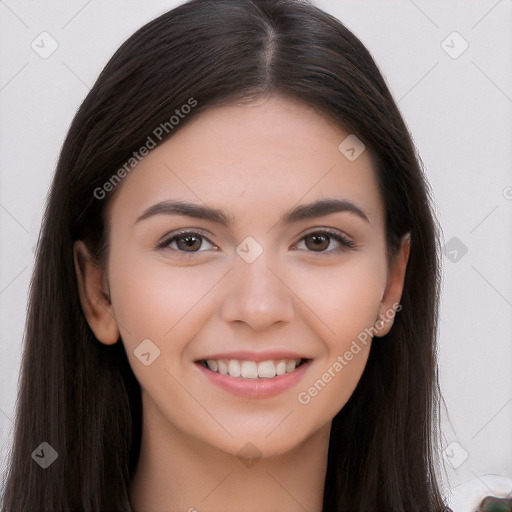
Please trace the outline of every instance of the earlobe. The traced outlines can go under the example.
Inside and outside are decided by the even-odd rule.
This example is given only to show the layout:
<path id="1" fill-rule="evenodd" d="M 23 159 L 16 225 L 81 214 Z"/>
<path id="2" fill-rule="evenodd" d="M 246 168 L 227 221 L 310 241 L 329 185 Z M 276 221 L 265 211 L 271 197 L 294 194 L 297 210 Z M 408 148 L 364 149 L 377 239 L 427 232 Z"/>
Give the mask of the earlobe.
<path id="1" fill-rule="evenodd" d="M 375 337 L 381 337 L 387 335 L 390 331 L 393 325 L 396 312 L 401 309 L 400 302 L 404 284 L 406 270 L 410 252 L 410 233 L 406 233 L 402 238 L 400 246 L 390 265 L 388 279 L 381 303 L 379 314 L 379 318 L 376 322 L 375 327 L 376 332 Z"/>
<path id="2" fill-rule="evenodd" d="M 75 270 L 76 275 L 80 301 L 89 326 L 99 341 L 105 344 L 110 345 L 115 344 L 119 338 L 119 330 L 114 316 L 104 275 L 104 271 L 93 258 L 85 244 L 79 240 L 74 243 L 73 251 Z"/>

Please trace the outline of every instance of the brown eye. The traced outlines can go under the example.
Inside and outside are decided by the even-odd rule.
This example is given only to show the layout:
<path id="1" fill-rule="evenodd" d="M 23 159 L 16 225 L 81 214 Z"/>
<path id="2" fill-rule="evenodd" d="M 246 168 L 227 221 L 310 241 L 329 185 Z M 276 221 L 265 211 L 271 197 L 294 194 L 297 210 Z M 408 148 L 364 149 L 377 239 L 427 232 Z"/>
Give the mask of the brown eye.
<path id="1" fill-rule="evenodd" d="M 330 242 L 330 237 L 324 234 L 314 234 L 304 237 L 306 247 L 311 250 L 316 251 L 323 251 L 329 246 Z M 309 240 L 312 243 L 308 243 Z"/>
<path id="2" fill-rule="evenodd" d="M 168 249 L 179 252 L 186 253 L 193 253 L 202 252 L 214 247 L 212 243 L 202 234 L 194 232 L 182 232 L 180 233 L 170 234 L 163 239 L 157 246 L 160 249 Z M 204 248 L 204 244 L 205 242 L 211 246 Z"/>
<path id="3" fill-rule="evenodd" d="M 333 253 L 336 254 L 348 249 L 355 249 L 356 246 L 354 242 L 340 234 L 327 231 L 316 231 L 308 234 L 301 239 L 300 243 L 304 243 L 307 251 L 312 252 L 329 254 Z M 331 244 L 334 245 L 329 249 L 328 249 Z"/>
<path id="4" fill-rule="evenodd" d="M 195 235 L 189 235 L 185 236 L 181 236 L 176 238 L 178 250 L 191 251 L 195 251 L 201 247 L 202 241 L 202 237 Z"/>

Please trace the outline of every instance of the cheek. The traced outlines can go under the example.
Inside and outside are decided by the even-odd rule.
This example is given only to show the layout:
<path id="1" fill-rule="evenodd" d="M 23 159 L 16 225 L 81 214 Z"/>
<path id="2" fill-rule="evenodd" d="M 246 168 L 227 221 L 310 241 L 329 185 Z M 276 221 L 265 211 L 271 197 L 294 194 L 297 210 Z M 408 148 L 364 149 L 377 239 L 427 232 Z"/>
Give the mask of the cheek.
<path id="1" fill-rule="evenodd" d="M 300 290 L 298 294 L 300 298 L 307 307 L 303 311 L 310 310 L 309 314 L 312 321 L 319 326 L 319 331 L 330 349 L 340 350 L 366 328 L 372 326 L 378 318 L 380 304 L 384 292 L 387 272 L 385 262 L 380 260 L 371 254 L 361 254 L 336 266 L 312 267 L 307 270 L 296 274 L 292 290 Z"/>
<path id="2" fill-rule="evenodd" d="M 146 338 L 152 339 L 159 347 L 169 345 L 171 340 L 174 347 L 183 337 L 183 329 L 191 330 L 196 323 L 190 321 L 191 316 L 200 314 L 203 300 L 222 277 L 222 272 L 205 266 L 173 267 L 161 260 L 141 254 L 125 255 L 121 260 L 113 253 L 109 273 L 109 277 L 115 314 L 121 329 L 124 343 L 130 345 L 139 343 Z M 193 336 L 193 332 L 187 332 L 188 339 Z"/>
<path id="3" fill-rule="evenodd" d="M 131 367 L 142 388 L 146 389 L 152 399 L 167 401 L 169 395 L 179 410 L 188 410 L 190 406 L 190 396 L 182 390 L 177 383 L 187 378 L 190 364 L 190 357 L 187 351 L 187 344 L 198 334 L 211 311 L 208 311 L 208 296 L 212 293 L 224 274 L 221 270 L 199 266 L 179 267 L 172 267 L 164 262 L 140 256 L 127 256 L 113 264 L 110 277 L 115 314 L 120 328 L 122 341 Z M 204 419 L 198 410 L 197 424 L 203 424 Z M 149 358 L 143 359 L 148 352 Z"/>
<path id="4" fill-rule="evenodd" d="M 323 268 L 302 277 L 304 295 L 300 296 L 316 316 L 317 332 L 321 333 L 325 354 L 316 370 L 305 383 L 297 397 L 298 406 L 309 414 L 299 417 L 305 421 L 306 416 L 332 419 L 347 402 L 357 385 L 365 368 L 372 341 L 370 329 L 378 319 L 379 308 L 385 286 L 387 272 L 385 262 L 371 255 L 367 257 L 361 257 L 337 268 Z"/>

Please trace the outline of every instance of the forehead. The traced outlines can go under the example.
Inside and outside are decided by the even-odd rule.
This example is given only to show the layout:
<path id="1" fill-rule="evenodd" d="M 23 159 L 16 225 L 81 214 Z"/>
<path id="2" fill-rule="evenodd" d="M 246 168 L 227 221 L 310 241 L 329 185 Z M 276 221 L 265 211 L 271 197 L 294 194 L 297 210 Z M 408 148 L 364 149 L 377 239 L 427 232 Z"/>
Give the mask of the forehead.
<path id="1" fill-rule="evenodd" d="M 249 103 L 213 107 L 204 111 L 152 151 L 123 180 L 111 206 L 111 212 L 130 204 L 135 214 L 155 202 L 173 199 L 185 199 L 223 208 L 236 219 L 238 211 L 276 212 L 280 205 L 287 206 L 320 198 L 337 196 L 353 200 L 364 206 L 371 217 L 382 216 L 382 202 L 377 188 L 373 165 L 368 151 L 364 151 L 354 160 L 349 160 L 338 147 L 350 134 L 330 119 L 301 102 L 274 96 Z"/>

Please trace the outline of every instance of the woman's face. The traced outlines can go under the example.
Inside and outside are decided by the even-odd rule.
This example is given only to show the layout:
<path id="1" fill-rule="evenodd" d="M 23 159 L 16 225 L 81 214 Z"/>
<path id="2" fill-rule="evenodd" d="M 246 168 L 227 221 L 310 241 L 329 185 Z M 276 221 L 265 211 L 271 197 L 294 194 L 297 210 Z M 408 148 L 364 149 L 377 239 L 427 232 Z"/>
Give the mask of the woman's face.
<path id="1" fill-rule="evenodd" d="M 207 110 L 146 156 L 122 181 L 109 208 L 110 246 L 106 273 L 87 262 L 81 287 L 90 299 L 84 309 L 94 333 L 102 343 L 114 343 L 120 335 L 133 370 L 142 388 L 145 421 L 149 428 L 160 428 L 236 455 L 245 445 L 265 456 L 280 454 L 295 447 L 317 432 L 329 430 L 330 422 L 351 396 L 365 367 L 373 334 L 382 335 L 390 331 L 395 304 L 399 302 L 407 256 L 406 246 L 392 263 L 386 260 L 384 210 L 368 151 L 351 151 L 351 138 L 338 148 L 349 134 L 305 105 L 276 97 L 250 104 L 218 107 Z"/>

